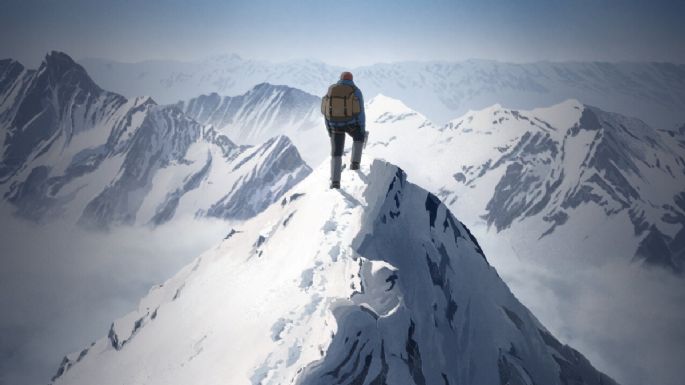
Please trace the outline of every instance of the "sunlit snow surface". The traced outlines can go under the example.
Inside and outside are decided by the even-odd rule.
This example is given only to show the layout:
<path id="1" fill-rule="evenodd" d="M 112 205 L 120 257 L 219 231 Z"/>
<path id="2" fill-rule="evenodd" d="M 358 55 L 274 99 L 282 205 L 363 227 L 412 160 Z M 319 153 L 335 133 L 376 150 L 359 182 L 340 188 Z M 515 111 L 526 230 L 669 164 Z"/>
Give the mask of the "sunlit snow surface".
<path id="1" fill-rule="evenodd" d="M 478 111 L 472 111 L 438 128 L 398 101 L 379 94 L 367 104 L 370 136 L 367 152 L 371 156 L 387 159 L 407 170 L 411 180 L 437 194 L 461 218 L 476 230 L 494 231 L 518 244 L 522 256 L 543 257 L 544 250 L 574 258 L 580 254 L 597 263 L 615 258 L 637 259 L 678 271 L 682 271 L 684 262 L 678 239 L 685 236 L 685 197 L 682 192 L 685 172 L 685 147 L 670 133 L 654 129 L 637 120 L 610 113 L 570 100 L 554 106 L 528 111 L 511 110 L 497 105 Z M 667 245 L 664 251 L 660 246 L 662 241 Z"/>
<path id="2" fill-rule="evenodd" d="M 572 378 L 583 384 L 610 384 L 614 381 L 594 370 L 581 355 L 558 342 L 512 294 L 487 261 L 476 240 L 435 196 L 407 181 L 404 172 L 391 164 L 375 160 L 370 167 L 365 161 L 360 172 L 345 171 L 342 190 L 326 190 L 328 168 L 323 165 L 269 209 L 232 231 L 220 245 L 204 253 L 170 280 L 152 289 L 135 311 L 115 321 L 106 337 L 64 359 L 55 384 L 158 384 L 180 383 L 281 384 L 285 383 L 314 384 L 374 383 L 409 384 L 459 383 L 484 384 L 560 384 Z"/>

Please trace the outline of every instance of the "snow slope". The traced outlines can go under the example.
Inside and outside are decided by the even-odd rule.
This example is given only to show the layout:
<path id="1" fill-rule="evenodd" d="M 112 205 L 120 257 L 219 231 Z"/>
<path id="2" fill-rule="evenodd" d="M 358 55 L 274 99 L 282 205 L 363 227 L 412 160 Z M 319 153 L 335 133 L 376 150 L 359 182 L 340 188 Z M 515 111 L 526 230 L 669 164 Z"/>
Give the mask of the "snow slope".
<path id="1" fill-rule="evenodd" d="M 176 104 L 186 114 L 201 124 L 213 126 L 217 131 L 226 135 L 239 144 L 257 144 L 277 135 L 286 135 L 292 140 L 308 164 L 317 166 L 328 154 L 326 147 L 316 143 L 326 137 L 324 121 L 320 111 L 320 98 L 291 87 L 261 83 L 242 95 L 222 97 L 215 93 L 199 96 L 186 101 L 181 101 Z"/>
<path id="2" fill-rule="evenodd" d="M 37 221 L 50 220 L 58 217 L 90 227 L 103 228 L 120 224 L 160 224 L 178 215 L 207 215 L 225 218 L 245 218 L 253 215 L 280 198 L 281 194 L 307 175 L 311 171 L 287 137 L 275 136 L 253 146 L 239 146 L 212 128 L 201 125 L 175 107 L 157 105 L 151 98 L 141 97 L 130 100 L 99 88 L 82 68 L 63 53 L 51 52 L 38 70 L 27 70 L 14 60 L 0 62 L 0 133 L 2 137 L 0 172 L 0 204 L 11 204 L 17 215 Z"/>
<path id="3" fill-rule="evenodd" d="M 528 109 L 555 104 L 573 98 L 606 110 L 641 118 L 652 126 L 672 130 L 685 119 L 685 65 L 665 63 L 551 62 L 509 63 L 486 60 L 467 60 L 458 62 L 442 62 L 438 61 L 382 63 L 350 69 L 355 75 L 355 80 L 368 97 L 380 93 L 402 100 L 414 109 L 422 112 L 440 125 L 457 116 L 498 103 L 517 109 Z M 99 84 L 124 95 L 152 95 L 161 103 L 171 103 L 214 92 L 224 95 L 236 95 L 246 92 L 259 83 L 285 84 L 315 95 L 322 95 L 330 83 L 334 82 L 344 68 L 311 60 L 296 60 L 278 63 L 243 59 L 233 54 L 193 62 L 153 61 L 126 63 L 100 59 L 86 59 L 81 62 Z"/>
<path id="4" fill-rule="evenodd" d="M 200 256 L 170 280 L 151 289 L 135 311 L 113 322 L 108 334 L 80 352 L 66 356 L 53 380 L 54 384 L 254 384 L 528 384 L 616 384 L 613 380 L 597 371 L 581 354 L 556 340 L 514 296 L 492 268 L 474 237 L 434 195 L 407 181 L 403 171 L 389 163 L 365 161 L 360 172 L 344 174 L 344 190 L 326 190 L 328 170 L 325 164 L 291 190 L 283 199 L 227 235 L 222 243 Z"/>
<path id="5" fill-rule="evenodd" d="M 685 146 L 674 133 L 654 129 L 639 120 L 608 112 L 570 100 L 555 106 L 528 111 L 514 110 L 495 105 L 479 111 L 473 111 L 439 128 L 399 101 L 381 95 L 368 102 L 367 113 L 370 141 L 367 150 L 370 156 L 384 158 L 405 168 L 415 181 L 435 192 L 473 228 L 501 232 L 503 238 L 516 242 L 521 255 L 543 257 L 551 252 L 573 258 L 584 255 L 600 258 L 637 258 L 679 272 L 685 267 L 685 189 Z"/>

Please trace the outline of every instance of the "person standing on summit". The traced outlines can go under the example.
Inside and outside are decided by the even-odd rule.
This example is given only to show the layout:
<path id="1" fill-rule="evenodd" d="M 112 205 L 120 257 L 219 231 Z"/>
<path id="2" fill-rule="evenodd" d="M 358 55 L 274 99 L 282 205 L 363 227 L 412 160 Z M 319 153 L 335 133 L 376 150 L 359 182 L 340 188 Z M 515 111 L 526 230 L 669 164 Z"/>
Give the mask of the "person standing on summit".
<path id="1" fill-rule="evenodd" d="M 342 158 L 345 141 L 345 134 L 349 134 L 353 139 L 350 170 L 359 170 L 361 157 L 366 138 L 364 102 L 360 89 L 354 84 L 352 72 L 342 72 L 339 81 L 329 87 L 326 95 L 322 98 L 321 111 L 325 118 L 326 126 L 331 143 L 331 179 L 330 188 L 340 188 L 340 184 L 342 168 Z"/>

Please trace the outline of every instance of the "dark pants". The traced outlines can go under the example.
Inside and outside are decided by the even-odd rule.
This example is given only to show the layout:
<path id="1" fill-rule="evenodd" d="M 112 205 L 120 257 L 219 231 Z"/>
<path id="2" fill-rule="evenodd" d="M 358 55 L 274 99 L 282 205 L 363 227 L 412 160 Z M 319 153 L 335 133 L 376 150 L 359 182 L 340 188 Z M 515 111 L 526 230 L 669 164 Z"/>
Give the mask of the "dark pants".
<path id="1" fill-rule="evenodd" d="M 349 134 L 355 142 L 364 142 L 364 131 L 357 126 L 348 128 L 337 128 L 332 132 L 330 137 L 331 141 L 331 155 L 335 157 L 336 156 L 342 156 L 343 154 L 345 143 L 345 133 Z"/>

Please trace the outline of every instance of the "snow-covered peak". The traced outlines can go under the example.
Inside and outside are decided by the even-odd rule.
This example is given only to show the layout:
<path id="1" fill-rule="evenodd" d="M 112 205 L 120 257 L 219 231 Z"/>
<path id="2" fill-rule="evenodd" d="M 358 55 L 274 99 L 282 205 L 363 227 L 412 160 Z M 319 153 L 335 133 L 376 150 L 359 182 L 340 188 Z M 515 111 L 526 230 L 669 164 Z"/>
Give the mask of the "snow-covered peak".
<path id="1" fill-rule="evenodd" d="M 267 82 L 263 82 L 254 86 L 251 92 L 260 92 L 278 90 L 297 90 L 297 89 L 290 87 L 286 85 L 282 85 L 272 84 Z M 304 91 L 299 91 L 302 92 Z"/>
<path id="2" fill-rule="evenodd" d="M 192 216 L 204 215 L 225 218 L 244 218 L 254 215 L 279 198 L 281 194 L 311 172 L 288 137 L 279 137 L 251 146 L 239 146 L 214 128 L 201 125 L 175 106 L 159 106 L 149 95 L 130 99 L 99 89 L 80 66 L 63 53 L 51 52 L 37 71 L 13 70 L 10 61 L 0 63 L 0 97 L 3 101 L 0 117 L 0 196 L 13 205 L 16 215 L 36 221 L 50 221 L 59 218 L 91 228 L 107 228 L 117 225 L 139 224 L 159 225 L 179 215 Z"/>
<path id="3" fill-rule="evenodd" d="M 179 102 L 175 104 L 188 115 L 200 123 L 213 126 L 217 131 L 225 134 L 238 144 L 258 144 L 276 135 L 287 135 L 292 139 L 308 163 L 318 165 L 328 153 L 324 147 L 313 142 L 319 138 L 325 140 L 326 133 L 320 109 L 320 98 L 295 88 L 262 82 L 240 96 L 224 96 L 214 93 Z"/>
<path id="4" fill-rule="evenodd" d="M 567 100 L 549 107 L 537 108 L 530 111 L 530 115 L 548 123 L 550 126 L 562 128 L 570 127 L 580 120 L 581 115 L 586 106 L 576 99 L 569 99 Z"/>
<path id="5" fill-rule="evenodd" d="M 157 105 L 157 102 L 150 96 L 139 96 L 132 99 L 135 105 Z"/>
<path id="6" fill-rule="evenodd" d="M 598 235 L 587 230 L 607 216 L 619 222 L 614 228 L 622 228 L 624 236 L 611 236 L 631 240 L 622 251 L 613 251 L 627 259 L 635 256 L 680 271 L 685 263 L 679 255 L 677 241 L 684 225 L 683 216 L 674 199 L 680 193 L 685 165 L 682 147 L 665 132 L 650 127 L 640 120 L 608 112 L 571 99 L 549 107 L 530 110 L 519 110 L 495 106 L 472 112 L 450 122 L 439 130 L 418 131 L 418 123 L 410 127 L 370 123 L 371 139 L 368 150 L 375 155 L 398 163 L 405 167 L 425 185 L 436 191 L 471 223 L 483 223 L 501 232 L 519 222 L 529 224 L 521 227 L 523 234 L 543 238 L 553 233 L 557 228 L 571 223 L 577 228 L 567 231 L 571 234 L 581 234 L 578 239 Z M 612 249 L 614 243 L 601 236 L 596 239 L 594 250 Z M 650 224 L 657 224 L 659 230 L 651 229 Z"/>
<path id="7" fill-rule="evenodd" d="M 397 99 L 382 94 L 378 94 L 367 102 L 365 108 L 367 123 L 372 122 L 379 124 L 394 124 L 398 122 L 408 126 L 421 127 L 433 125 L 424 115 L 423 115 L 407 106 L 405 103 Z"/>
<path id="8" fill-rule="evenodd" d="M 514 296 L 487 261 L 477 241 L 436 196 L 409 182 L 401 168 L 376 160 L 370 165 L 365 161 L 360 172 L 344 174 L 342 191 L 326 189 L 328 168 L 323 165 L 263 213 L 230 232 L 221 244 L 205 253 L 164 284 L 154 287 L 136 310 L 113 322 L 106 336 L 79 352 L 66 356 L 53 380 L 57 384 L 116 384 L 143 381 L 148 384 L 189 383 L 220 384 L 302 384 L 377 383 L 408 384 L 473 383 L 564 384 L 571 380 L 584 385 L 616 384 L 609 377 L 595 370 L 581 354 L 556 340 Z"/>
<path id="9" fill-rule="evenodd" d="M 416 112 L 411 109 L 407 107 L 405 103 L 398 99 L 387 96 L 381 93 L 379 93 L 367 102 L 367 106 L 369 109 L 374 108 L 379 108 L 389 112 L 393 112 L 400 113 L 409 111 L 412 112 Z"/>
<path id="10" fill-rule="evenodd" d="M 451 120 L 441 128 L 445 130 L 454 130 L 459 128 L 472 127 L 488 128 L 484 131 L 479 132 L 491 132 L 504 122 L 510 120 L 522 119 L 531 121 L 533 125 L 543 122 L 549 127 L 556 127 L 567 128 L 572 126 L 577 123 L 585 106 L 576 99 L 569 99 L 560 103 L 545 107 L 528 110 L 524 110 L 507 108 L 498 103 L 479 110 L 472 110 L 460 117 Z"/>
<path id="11" fill-rule="evenodd" d="M 103 92 L 89 76 L 84 68 L 78 64 L 68 55 L 62 52 L 56 51 L 50 51 L 45 57 L 38 70 L 39 74 L 48 76 L 47 82 L 51 87 L 64 86 L 69 86 L 78 87 L 88 92 Z"/>

